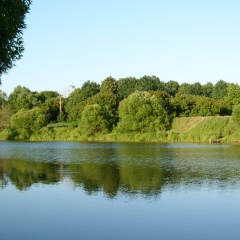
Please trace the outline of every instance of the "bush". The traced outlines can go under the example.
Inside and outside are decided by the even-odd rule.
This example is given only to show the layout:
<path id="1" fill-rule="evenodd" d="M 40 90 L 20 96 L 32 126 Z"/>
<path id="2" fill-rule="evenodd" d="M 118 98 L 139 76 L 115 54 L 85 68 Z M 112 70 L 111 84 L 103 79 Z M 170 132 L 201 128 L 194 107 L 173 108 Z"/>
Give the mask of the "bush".
<path id="1" fill-rule="evenodd" d="M 233 107 L 232 116 L 234 123 L 238 124 L 239 126 L 240 124 L 240 104 L 238 105 L 236 105 Z"/>
<path id="2" fill-rule="evenodd" d="M 167 130 L 169 127 L 169 117 L 163 105 L 157 98 L 157 97 L 146 92 L 136 91 L 127 98 L 120 102 L 119 113 L 120 121 L 116 129 L 118 131 L 122 133 L 137 132 L 158 132 Z"/>

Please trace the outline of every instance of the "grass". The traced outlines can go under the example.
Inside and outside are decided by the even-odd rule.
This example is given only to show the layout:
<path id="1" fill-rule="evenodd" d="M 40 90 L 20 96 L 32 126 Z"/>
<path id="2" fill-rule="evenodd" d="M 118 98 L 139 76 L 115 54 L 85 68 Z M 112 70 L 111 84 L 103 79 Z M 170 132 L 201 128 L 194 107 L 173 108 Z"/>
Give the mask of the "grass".
<path id="1" fill-rule="evenodd" d="M 76 124 L 60 123 L 54 124 L 50 124 L 31 135 L 30 141 L 51 141 L 55 140 L 60 141 L 92 141 L 115 142 L 209 142 L 210 139 L 220 139 L 226 142 L 240 142 L 240 126 L 234 124 L 231 116 L 222 117 L 221 115 L 216 117 L 186 117 L 174 119 L 171 129 L 167 132 L 155 133 L 118 133 L 114 131 L 107 134 L 97 134 L 93 136 L 89 136 L 81 134 L 79 129 Z M 0 134 L 0 140 L 4 140 L 8 139 L 9 133 L 5 128 Z"/>

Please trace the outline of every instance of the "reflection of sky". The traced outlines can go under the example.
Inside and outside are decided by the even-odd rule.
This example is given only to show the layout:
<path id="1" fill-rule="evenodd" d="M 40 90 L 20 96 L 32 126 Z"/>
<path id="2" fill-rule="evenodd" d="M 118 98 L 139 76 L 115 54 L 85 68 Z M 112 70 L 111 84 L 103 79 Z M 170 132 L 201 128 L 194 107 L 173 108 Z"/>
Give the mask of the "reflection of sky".
<path id="1" fill-rule="evenodd" d="M 0 142 L 0 168 L 3 163 L 9 172 L 12 160 L 16 172 L 12 172 L 15 181 L 19 180 L 17 173 L 21 178 L 35 170 L 36 178 L 31 185 L 22 191 L 17 190 L 15 183 L 10 179 L 5 187 L 0 190 L 0 215 L 2 219 L 0 226 L 0 239 L 7 239 L 107 239 L 197 239 L 239 239 L 240 219 L 239 215 L 240 209 L 239 201 L 240 197 L 240 170 L 239 147 L 235 145 L 181 144 L 143 144 L 111 143 L 83 143 L 59 142 L 41 143 Z M 116 172 L 120 178 L 116 183 L 118 188 L 116 195 L 109 195 L 105 190 L 107 177 L 112 181 Z M 41 174 L 47 174 L 53 182 L 41 181 Z M 90 189 L 89 181 L 98 187 L 90 191 L 86 190 L 87 185 Z"/>
<path id="2" fill-rule="evenodd" d="M 25 240 L 43 239 L 148 239 L 238 239 L 240 223 L 238 213 L 240 209 L 239 203 L 240 195 L 239 191 L 232 192 L 227 190 L 221 191 L 216 190 L 212 191 L 208 190 L 184 190 L 176 192 L 169 190 L 164 190 L 160 198 L 155 199 L 135 198 L 126 198 L 123 194 L 114 199 L 105 198 L 101 192 L 91 195 L 86 195 L 80 188 L 72 189 L 65 182 L 54 186 L 47 185 L 39 186 L 32 186 L 30 190 L 22 192 L 17 191 L 11 186 L 1 191 L 0 204 L 2 206 L 0 210 L 2 220 L 0 226 L 0 233 L 1 239 L 27 239 Z"/>

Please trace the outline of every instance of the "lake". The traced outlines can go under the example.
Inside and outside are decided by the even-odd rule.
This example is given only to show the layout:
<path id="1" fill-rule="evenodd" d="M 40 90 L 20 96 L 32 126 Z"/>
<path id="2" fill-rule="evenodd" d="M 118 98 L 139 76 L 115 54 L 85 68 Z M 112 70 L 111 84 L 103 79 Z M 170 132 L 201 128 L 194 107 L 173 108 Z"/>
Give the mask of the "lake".
<path id="1" fill-rule="evenodd" d="M 194 239 L 240 239 L 240 145 L 230 144 L 200 144 L 172 143 L 168 144 L 146 143 L 90 143 L 68 142 L 4 142 L 0 143 L 0 214 L 1 218 L 0 231 L 0 239 L 22 239 L 26 240 L 45 239 L 138 239 Z"/>

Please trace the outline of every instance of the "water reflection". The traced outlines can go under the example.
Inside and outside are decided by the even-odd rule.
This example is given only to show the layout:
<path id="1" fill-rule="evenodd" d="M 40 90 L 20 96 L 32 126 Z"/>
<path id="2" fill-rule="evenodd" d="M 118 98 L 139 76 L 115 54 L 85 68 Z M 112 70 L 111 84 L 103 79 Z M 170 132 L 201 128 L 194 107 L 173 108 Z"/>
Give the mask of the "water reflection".
<path id="1" fill-rule="evenodd" d="M 119 193 L 128 195 L 141 194 L 145 196 L 158 196 L 164 188 L 171 188 L 176 189 L 184 187 L 189 188 L 206 187 L 210 186 L 216 188 L 235 188 L 240 186 L 240 167 L 239 150 L 238 146 L 230 145 L 224 145 L 218 146 L 195 144 L 191 145 L 183 144 L 106 144 L 100 143 L 96 144 L 64 143 L 12 143 L 4 142 L 0 144 L 0 185 L 2 189 L 12 184 L 20 191 L 29 189 L 34 184 L 55 184 L 66 179 L 70 179 L 73 188 L 83 188 L 87 194 L 102 191 L 109 197 L 113 198 Z"/>

